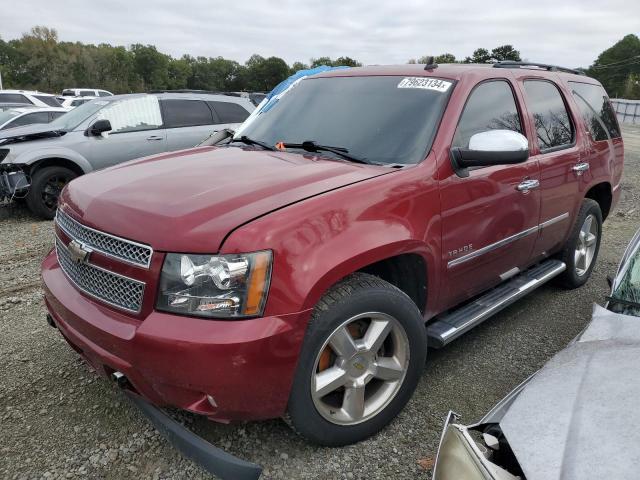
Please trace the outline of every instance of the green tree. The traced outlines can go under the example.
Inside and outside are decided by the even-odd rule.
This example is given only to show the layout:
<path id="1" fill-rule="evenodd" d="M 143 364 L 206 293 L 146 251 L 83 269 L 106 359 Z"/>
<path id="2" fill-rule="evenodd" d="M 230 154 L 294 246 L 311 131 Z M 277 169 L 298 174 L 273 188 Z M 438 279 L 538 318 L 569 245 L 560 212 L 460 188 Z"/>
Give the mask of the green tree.
<path id="1" fill-rule="evenodd" d="M 587 70 L 587 74 L 599 80 L 612 97 L 621 97 L 633 99 L 640 98 L 637 81 L 640 74 L 640 39 L 635 34 L 629 34 L 601 53 L 597 58 L 591 67 Z"/>
<path id="2" fill-rule="evenodd" d="M 330 57 L 320 57 L 315 59 L 313 58 L 311 59 L 310 64 L 310 68 L 313 68 L 324 65 L 327 66 L 333 66 L 333 62 Z"/>
<path id="3" fill-rule="evenodd" d="M 301 62 L 298 61 L 293 63 L 289 71 L 290 75 L 292 75 L 301 70 L 305 70 L 309 68 L 309 66 Z"/>
<path id="4" fill-rule="evenodd" d="M 131 46 L 135 72 L 141 77 L 145 90 L 166 89 L 169 82 L 168 70 L 170 57 L 157 51 L 156 47 L 151 45 L 135 44 Z"/>
<path id="5" fill-rule="evenodd" d="M 253 54 L 246 63 L 246 74 L 247 82 L 245 86 L 250 90 L 261 91 L 269 91 L 289 76 L 289 68 L 285 61 L 277 57 L 264 58 L 259 55 Z"/>
<path id="6" fill-rule="evenodd" d="M 487 49 L 481 48 L 477 48 L 473 53 L 471 57 L 466 57 L 463 63 L 488 63 L 491 59 L 491 55 Z"/>
<path id="7" fill-rule="evenodd" d="M 503 45 L 492 49 L 490 56 L 492 60 L 501 61 L 507 60 L 516 61 L 521 61 L 520 52 L 511 45 Z"/>
<path id="8" fill-rule="evenodd" d="M 347 57 L 342 56 L 335 59 L 337 60 L 332 61 L 331 66 L 341 66 L 358 67 L 362 66 L 362 64 L 354 59 Z"/>

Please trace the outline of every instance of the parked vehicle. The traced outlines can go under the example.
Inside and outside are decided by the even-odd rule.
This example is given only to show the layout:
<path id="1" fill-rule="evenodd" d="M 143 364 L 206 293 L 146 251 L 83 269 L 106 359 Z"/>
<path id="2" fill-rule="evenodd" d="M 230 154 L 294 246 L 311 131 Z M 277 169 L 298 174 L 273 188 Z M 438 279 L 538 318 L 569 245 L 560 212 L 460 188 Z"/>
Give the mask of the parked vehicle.
<path id="1" fill-rule="evenodd" d="M 66 113 L 67 109 L 60 107 L 36 107 L 25 106 L 16 108 L 16 107 L 0 111 L 0 130 L 4 130 L 16 127 L 34 124 L 41 124 L 48 123 L 58 118 Z"/>
<path id="2" fill-rule="evenodd" d="M 569 288 L 581 287 L 588 280 L 598 255 L 603 223 L 619 200 L 624 144 L 604 90 L 596 80 L 559 67 L 502 62 L 493 66 L 410 65 L 333 70 L 300 80 L 273 99 L 227 143 L 142 159 L 73 180 L 62 193 L 55 223 L 56 247 L 43 261 L 42 272 L 49 319 L 96 370 L 115 379 L 152 404 L 177 407 L 221 421 L 285 417 L 296 431 L 315 443 L 336 446 L 357 442 L 379 431 L 405 406 L 422 374 L 428 345 L 439 348 L 553 277 Z"/>
<path id="3" fill-rule="evenodd" d="M 223 128 L 234 128 L 247 117 L 254 108 L 250 100 L 220 95 L 172 94 L 132 94 L 106 97 L 94 100 L 78 107 L 47 125 L 34 125 L 0 132 L 0 197 L 25 197 L 30 211 L 43 218 L 53 218 L 59 193 L 66 183 L 79 175 L 141 157 L 195 146 L 213 131 Z"/>
<path id="4" fill-rule="evenodd" d="M 68 88 L 63 90 L 61 95 L 64 97 L 102 97 L 111 96 L 114 94 L 106 90 L 101 89 L 83 88 Z"/>
<path id="5" fill-rule="evenodd" d="M 635 367 L 640 361 L 640 250 L 640 230 L 626 251 L 617 274 L 607 309 L 595 305 L 592 321 L 579 337 L 549 361 L 542 369 L 519 386 L 496 405 L 476 424 L 464 426 L 453 412 L 446 420 L 433 476 L 434 480 L 469 479 L 581 480 L 587 478 L 633 479 L 637 477 L 640 457 L 637 446 L 640 441 L 640 433 L 635 426 L 640 419 L 637 408 L 640 386 Z"/>
<path id="6" fill-rule="evenodd" d="M 0 102 L 7 103 L 16 103 L 39 106 L 42 107 L 60 107 L 61 105 L 54 95 L 35 91 L 19 90 L 0 90 Z"/>
<path id="7" fill-rule="evenodd" d="M 86 96 L 74 97 L 69 96 L 65 97 L 57 97 L 63 107 L 70 108 L 74 108 L 95 99 L 100 97 L 90 96 Z"/>

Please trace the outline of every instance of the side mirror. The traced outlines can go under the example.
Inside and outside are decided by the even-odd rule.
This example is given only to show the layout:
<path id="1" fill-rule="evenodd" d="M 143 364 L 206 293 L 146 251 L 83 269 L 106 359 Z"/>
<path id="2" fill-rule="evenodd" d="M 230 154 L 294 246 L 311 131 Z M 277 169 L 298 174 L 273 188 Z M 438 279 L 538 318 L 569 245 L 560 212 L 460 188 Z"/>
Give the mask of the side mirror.
<path id="1" fill-rule="evenodd" d="M 529 146 L 527 138 L 520 133 L 510 130 L 492 130 L 474 134 L 470 139 L 468 148 L 455 147 L 451 149 L 451 158 L 454 169 L 459 176 L 464 177 L 468 176 L 467 167 L 481 167 L 497 165 L 505 165 L 521 163 L 527 160 L 529 156 Z"/>
<path id="2" fill-rule="evenodd" d="M 96 121 L 88 128 L 87 135 L 98 136 L 105 132 L 111 131 L 112 127 L 109 120 L 105 119 L 101 119 Z"/>

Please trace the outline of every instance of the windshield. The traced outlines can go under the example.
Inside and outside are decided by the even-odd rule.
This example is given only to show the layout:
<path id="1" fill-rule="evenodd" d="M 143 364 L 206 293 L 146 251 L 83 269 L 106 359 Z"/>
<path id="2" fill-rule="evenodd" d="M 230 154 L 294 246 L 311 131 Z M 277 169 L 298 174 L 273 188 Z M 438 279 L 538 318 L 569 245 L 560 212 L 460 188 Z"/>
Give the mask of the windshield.
<path id="1" fill-rule="evenodd" d="M 640 316 L 640 242 L 623 265 L 614 285 L 615 285 L 612 295 L 613 300 L 609 308 L 613 311 L 630 315 Z M 622 300 L 618 303 L 614 300 Z"/>
<path id="2" fill-rule="evenodd" d="M 392 76 L 369 76 L 365 77 L 334 77 L 305 79 L 296 84 L 275 103 L 268 104 L 254 120 L 242 128 L 241 135 L 271 145 L 281 142 L 298 143 L 313 141 L 318 144 L 347 149 L 349 154 L 372 163 L 383 163 L 415 164 L 422 160 L 430 148 L 452 86 L 452 82 L 433 78 Z"/>
<path id="3" fill-rule="evenodd" d="M 5 111 L 0 111 L 0 125 L 4 124 L 5 123 L 11 119 L 16 117 L 22 113 L 16 110 L 3 110 Z"/>
<path id="4" fill-rule="evenodd" d="M 102 100 L 95 100 L 83 104 L 68 112 L 53 121 L 49 124 L 53 130 L 72 131 L 85 120 L 103 108 L 111 102 L 109 102 Z"/>

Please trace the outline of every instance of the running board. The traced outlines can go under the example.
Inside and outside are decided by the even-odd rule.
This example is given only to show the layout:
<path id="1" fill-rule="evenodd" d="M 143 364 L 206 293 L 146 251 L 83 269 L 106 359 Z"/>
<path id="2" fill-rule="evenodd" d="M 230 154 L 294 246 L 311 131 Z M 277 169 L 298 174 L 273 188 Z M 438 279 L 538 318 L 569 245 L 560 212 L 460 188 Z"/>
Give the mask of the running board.
<path id="1" fill-rule="evenodd" d="M 441 348 L 490 317 L 513 303 L 561 273 L 566 269 L 566 264 L 558 260 L 547 260 L 514 277 L 470 302 L 454 310 L 438 316 L 427 326 L 428 343 L 429 347 Z"/>

